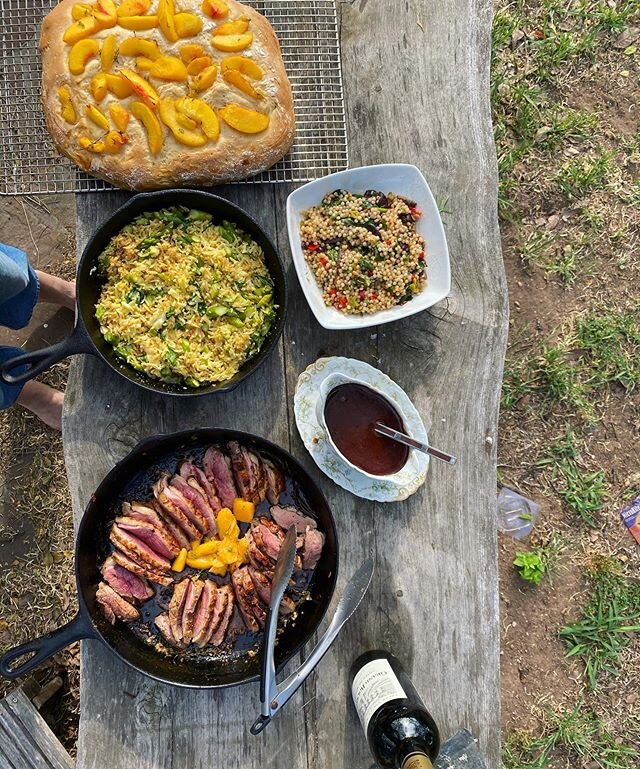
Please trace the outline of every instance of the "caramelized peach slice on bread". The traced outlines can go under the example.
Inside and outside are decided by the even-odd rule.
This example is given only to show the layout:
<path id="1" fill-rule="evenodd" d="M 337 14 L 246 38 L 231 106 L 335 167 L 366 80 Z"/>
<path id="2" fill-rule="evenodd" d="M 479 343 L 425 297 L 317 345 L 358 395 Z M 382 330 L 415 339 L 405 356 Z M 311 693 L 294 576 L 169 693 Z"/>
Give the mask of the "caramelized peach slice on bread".
<path id="1" fill-rule="evenodd" d="M 59 87 L 58 91 L 58 95 L 62 110 L 62 116 L 65 121 L 70 124 L 75 124 L 77 121 L 77 115 L 75 107 L 73 103 L 70 90 L 67 86 L 64 85 Z"/>
<path id="2" fill-rule="evenodd" d="M 255 99 L 261 99 L 263 96 L 239 70 L 233 69 L 228 69 L 223 72 L 223 77 L 226 82 L 235 87 L 249 96 Z"/>
<path id="3" fill-rule="evenodd" d="M 250 21 L 247 17 L 241 17 L 234 20 L 226 22 L 216 27 L 213 32 L 213 36 L 244 34 L 249 29 Z"/>
<path id="4" fill-rule="evenodd" d="M 187 69 L 184 64 L 179 58 L 171 56 L 159 56 L 153 63 L 149 71 L 149 76 L 166 81 L 183 82 L 187 80 Z"/>
<path id="5" fill-rule="evenodd" d="M 100 46 L 98 40 L 87 38 L 89 39 L 83 39 L 77 42 L 71 47 L 68 58 L 68 68 L 72 75 L 82 75 L 88 62 L 99 54 Z"/>
<path id="6" fill-rule="evenodd" d="M 221 51 L 228 52 L 237 52 L 245 49 L 251 45 L 253 41 L 253 34 L 249 32 L 243 34 L 223 35 L 213 35 L 211 42 L 213 47 Z"/>
<path id="7" fill-rule="evenodd" d="M 114 62 L 118 48 L 117 37 L 111 33 L 103 42 L 100 54 L 102 70 L 105 72 L 109 72 Z"/>
<path id="8" fill-rule="evenodd" d="M 124 0 L 119 6 L 117 12 L 118 17 L 125 16 L 123 17 L 132 16 L 141 16 L 147 14 L 151 6 L 151 0 Z"/>
<path id="9" fill-rule="evenodd" d="M 163 144 L 163 135 L 161 123 L 151 108 L 143 102 L 139 101 L 134 101 L 130 106 L 132 115 L 142 123 L 147 135 L 147 139 L 150 152 L 155 155 L 161 151 Z"/>
<path id="10" fill-rule="evenodd" d="M 260 65 L 250 58 L 243 56 L 230 56 L 222 59 L 221 66 L 223 73 L 230 69 L 239 70 L 242 74 L 256 80 L 261 80 L 264 76 L 264 71 Z"/>
<path id="11" fill-rule="evenodd" d="M 267 129 L 270 123 L 270 119 L 268 115 L 249 109 L 237 104 L 228 104 L 218 110 L 218 114 L 224 121 L 228 125 L 236 131 L 246 134 L 257 134 Z"/>
<path id="12" fill-rule="evenodd" d="M 133 91 L 142 99 L 153 108 L 157 106 L 160 99 L 159 94 L 151 84 L 143 77 L 129 68 L 124 68 L 120 70 L 120 75 L 128 81 Z"/>
<path id="13" fill-rule="evenodd" d="M 221 19 L 227 16 L 229 12 L 229 7 L 225 0 L 203 0 L 201 7 L 203 13 L 213 19 Z"/>
<path id="14" fill-rule="evenodd" d="M 202 92 L 211 86 L 215 80 L 217 76 L 218 67 L 217 63 L 215 63 L 202 69 L 191 81 L 191 87 L 194 92 Z"/>
<path id="15" fill-rule="evenodd" d="M 220 127 L 218 118 L 214 110 L 205 102 L 196 98 L 183 98 L 176 101 L 176 107 L 179 113 L 184 114 L 201 125 L 203 132 L 210 141 L 215 142 L 219 139 Z"/>
<path id="16" fill-rule="evenodd" d="M 135 31 L 143 31 L 152 29 L 158 27 L 159 23 L 158 15 L 142 15 L 138 16 L 119 17 L 118 21 L 118 25 L 128 30 Z"/>
<path id="17" fill-rule="evenodd" d="M 202 31 L 203 23 L 199 16 L 187 12 L 176 13 L 174 19 L 176 32 L 179 38 L 186 38 L 196 36 Z"/>
<path id="18" fill-rule="evenodd" d="M 176 106 L 174 100 L 168 98 L 166 99 L 161 99 L 159 105 L 159 112 L 161 120 L 171 131 L 176 140 L 182 144 L 191 147 L 199 147 L 204 145 L 207 141 L 207 137 L 199 131 L 186 129 L 179 121 Z"/>
<path id="19" fill-rule="evenodd" d="M 108 109 L 111 119 L 119 131 L 125 131 L 130 119 L 130 114 L 125 107 L 117 103 L 112 103 Z"/>
<path id="20" fill-rule="evenodd" d="M 199 44 L 188 43 L 180 46 L 179 51 L 180 57 L 185 64 L 188 64 L 195 59 L 201 57 L 205 56 L 205 49 Z"/>

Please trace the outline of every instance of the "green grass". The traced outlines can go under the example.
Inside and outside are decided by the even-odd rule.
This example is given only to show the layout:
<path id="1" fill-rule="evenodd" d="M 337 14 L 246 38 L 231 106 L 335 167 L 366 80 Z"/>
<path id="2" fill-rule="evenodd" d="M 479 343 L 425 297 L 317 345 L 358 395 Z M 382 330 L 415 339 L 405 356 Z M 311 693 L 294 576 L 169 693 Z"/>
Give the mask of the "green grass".
<path id="1" fill-rule="evenodd" d="M 611 558 L 598 558 L 587 572 L 592 588 L 592 594 L 578 621 L 561 629 L 559 635 L 568 647 L 567 657 L 579 657 L 584 663 L 586 676 L 591 689 L 595 691 L 599 676 L 604 672 L 614 676 L 619 675 L 620 654 L 630 645 L 632 634 L 640 632 L 640 585 L 629 583 L 622 574 L 619 562 Z"/>
<path id="2" fill-rule="evenodd" d="M 597 51 L 611 46 L 617 35 L 640 16 L 637 0 L 618 0 L 612 8 L 609 3 L 584 0 L 544 0 L 533 7 L 520 0 L 497 7 L 494 15 L 491 72 L 491 97 L 499 171 L 499 213 L 502 219 L 516 224 L 521 218 L 512 201 L 520 183 L 513 173 L 517 166 L 535 156 L 535 151 L 550 152 L 569 143 L 590 143 L 598 128 L 598 119 L 595 114 L 552 103 L 560 80 L 566 81 L 576 66 L 593 61 Z M 559 167 L 556 182 L 560 190 L 571 199 L 582 196 L 603 183 L 610 168 L 612 158 L 602 151 L 593 158 L 580 156 Z"/>
<path id="3" fill-rule="evenodd" d="M 539 143 L 542 148 L 550 149 L 555 148 L 567 142 L 580 142 L 592 138 L 598 127 L 598 119 L 597 114 L 573 109 L 561 104 L 555 104 L 550 107 L 543 116 L 547 122 L 547 130 L 544 137 Z"/>
<path id="4" fill-rule="evenodd" d="M 591 388 L 600 388 L 615 382 L 619 383 L 628 391 L 633 390 L 640 380 L 640 324 L 638 317 L 640 302 L 638 302 L 638 312 L 619 313 L 611 311 L 591 312 L 577 320 L 575 328 L 577 346 L 585 351 L 586 356 L 585 365 L 589 370 L 588 379 Z"/>
<path id="5" fill-rule="evenodd" d="M 502 408 L 513 408 L 526 396 L 544 413 L 560 403 L 574 410 L 588 423 L 596 418 L 590 397 L 615 383 L 623 386 L 627 392 L 633 391 L 640 382 L 640 301 L 635 307 L 622 312 L 610 310 L 592 310 L 579 317 L 558 337 L 541 341 L 539 352 L 526 354 L 520 349 L 515 360 L 509 360 L 505 369 L 502 397 Z M 532 247 L 528 253 L 533 259 L 538 252 Z"/>
<path id="6" fill-rule="evenodd" d="M 517 551 L 513 564 L 522 578 L 538 586 L 544 576 L 550 574 L 557 566 L 560 556 L 566 545 L 564 538 L 556 532 L 553 532 L 545 543 L 533 546 L 530 551 Z"/>
<path id="7" fill-rule="evenodd" d="M 566 161 L 559 168 L 554 180 L 561 192 L 569 199 L 581 198 L 594 189 L 604 186 L 606 178 L 612 169 L 612 154 L 607 152 L 600 148 L 594 155 L 581 155 Z"/>
<path id="8" fill-rule="evenodd" d="M 579 769 L 586 767 L 597 769 L 636 769 L 640 755 L 637 750 L 618 741 L 602 722 L 580 702 L 571 710 L 559 708 L 546 713 L 544 733 L 536 736 L 520 731 L 509 734 L 503 745 L 503 769 L 548 769 L 561 766 Z"/>
<path id="9" fill-rule="evenodd" d="M 560 248 L 556 243 L 556 238 L 550 233 L 535 231 L 525 241 L 514 249 L 519 253 L 524 262 L 541 268 L 549 275 L 557 276 L 564 286 L 573 286 L 579 275 L 584 274 L 585 270 L 584 250 L 582 246 L 566 244 Z"/>
<path id="10" fill-rule="evenodd" d="M 563 438 L 551 444 L 545 456 L 536 463 L 539 468 L 550 467 L 553 471 L 557 494 L 563 501 L 569 512 L 579 517 L 583 522 L 592 527 L 598 526 L 594 515 L 601 511 L 608 496 L 605 486 L 605 474 L 603 470 L 586 471 L 582 466 L 579 460 L 579 454 L 575 439 L 571 433 L 567 433 Z"/>

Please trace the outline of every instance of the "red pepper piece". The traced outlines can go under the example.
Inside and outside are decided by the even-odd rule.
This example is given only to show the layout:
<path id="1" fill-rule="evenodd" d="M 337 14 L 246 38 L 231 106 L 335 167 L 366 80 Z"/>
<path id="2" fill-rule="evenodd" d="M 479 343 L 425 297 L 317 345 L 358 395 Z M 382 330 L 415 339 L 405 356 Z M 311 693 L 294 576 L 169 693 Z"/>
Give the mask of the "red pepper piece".
<path id="1" fill-rule="evenodd" d="M 319 244 L 315 243 L 310 243 L 306 245 L 306 250 L 311 252 L 315 252 L 319 250 L 320 248 Z"/>

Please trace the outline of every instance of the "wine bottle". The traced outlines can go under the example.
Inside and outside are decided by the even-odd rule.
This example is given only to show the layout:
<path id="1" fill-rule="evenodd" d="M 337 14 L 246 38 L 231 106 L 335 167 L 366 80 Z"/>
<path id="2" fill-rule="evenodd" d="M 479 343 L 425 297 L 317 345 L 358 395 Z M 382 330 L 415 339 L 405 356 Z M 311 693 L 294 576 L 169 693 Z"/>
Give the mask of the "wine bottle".
<path id="1" fill-rule="evenodd" d="M 439 750 L 440 739 L 437 726 L 396 657 L 386 651 L 372 650 L 358 657 L 352 666 L 350 674 L 350 686 L 354 703 L 366 735 L 369 747 L 380 769 L 431 769 Z"/>

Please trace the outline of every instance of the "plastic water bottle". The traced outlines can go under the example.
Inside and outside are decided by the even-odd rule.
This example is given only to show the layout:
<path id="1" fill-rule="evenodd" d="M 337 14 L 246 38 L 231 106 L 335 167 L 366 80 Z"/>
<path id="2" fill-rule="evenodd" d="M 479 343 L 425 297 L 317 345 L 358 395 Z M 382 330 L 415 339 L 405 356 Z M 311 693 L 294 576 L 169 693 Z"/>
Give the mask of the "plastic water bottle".
<path id="1" fill-rule="evenodd" d="M 517 540 L 521 540 L 527 537 L 534 527 L 539 511 L 539 505 L 525 497 L 515 490 L 506 486 L 502 486 L 497 498 L 498 529 L 502 532 Z"/>

